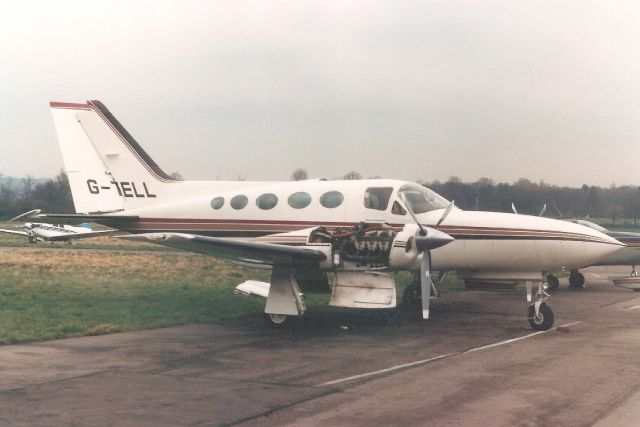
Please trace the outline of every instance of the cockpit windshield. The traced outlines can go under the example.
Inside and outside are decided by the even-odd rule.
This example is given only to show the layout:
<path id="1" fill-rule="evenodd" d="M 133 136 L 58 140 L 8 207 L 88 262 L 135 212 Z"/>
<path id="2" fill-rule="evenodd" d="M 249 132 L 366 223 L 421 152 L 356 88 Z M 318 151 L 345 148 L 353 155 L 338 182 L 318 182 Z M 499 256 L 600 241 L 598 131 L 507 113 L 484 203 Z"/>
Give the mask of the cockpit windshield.
<path id="1" fill-rule="evenodd" d="M 434 210 L 447 208 L 449 201 L 433 191 L 423 186 L 416 184 L 404 184 L 398 191 L 399 195 L 416 215 Z"/>

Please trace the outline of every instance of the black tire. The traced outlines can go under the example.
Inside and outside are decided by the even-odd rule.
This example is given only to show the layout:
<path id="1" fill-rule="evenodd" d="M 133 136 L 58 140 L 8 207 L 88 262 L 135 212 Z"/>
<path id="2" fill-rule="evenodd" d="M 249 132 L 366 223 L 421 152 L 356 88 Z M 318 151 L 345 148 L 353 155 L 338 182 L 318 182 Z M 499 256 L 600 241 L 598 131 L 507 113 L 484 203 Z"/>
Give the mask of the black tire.
<path id="1" fill-rule="evenodd" d="M 640 288 L 636 288 L 631 290 L 635 291 L 633 292 L 640 292 Z"/>
<path id="2" fill-rule="evenodd" d="M 559 287 L 559 279 L 555 276 L 551 274 L 550 274 L 546 276 L 546 281 L 548 285 L 548 290 L 550 291 L 554 291 L 558 289 Z"/>
<path id="3" fill-rule="evenodd" d="M 292 323 L 292 316 L 285 315 L 281 314 L 277 314 L 265 313 L 264 316 L 265 321 L 268 326 L 274 328 L 279 329 L 287 327 Z"/>
<path id="4" fill-rule="evenodd" d="M 580 289 L 585 287 L 585 278 L 583 274 L 579 272 L 574 272 L 576 273 L 571 273 L 569 277 L 569 283 L 572 288 Z"/>
<path id="5" fill-rule="evenodd" d="M 531 329 L 538 331 L 545 331 L 549 329 L 553 326 L 554 320 L 554 314 L 550 307 L 546 303 L 542 302 L 540 306 L 539 313 L 538 317 L 535 316 L 535 309 L 534 305 L 529 306 L 528 311 L 528 319 Z"/>

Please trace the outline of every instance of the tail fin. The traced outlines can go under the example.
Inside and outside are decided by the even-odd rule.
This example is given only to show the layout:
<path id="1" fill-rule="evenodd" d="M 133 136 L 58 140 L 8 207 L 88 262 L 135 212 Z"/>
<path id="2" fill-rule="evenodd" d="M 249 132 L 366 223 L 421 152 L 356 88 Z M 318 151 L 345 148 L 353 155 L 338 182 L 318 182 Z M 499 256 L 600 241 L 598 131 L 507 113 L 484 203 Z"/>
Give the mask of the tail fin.
<path id="1" fill-rule="evenodd" d="M 83 104 L 55 102 L 50 103 L 66 172 L 68 176 L 76 212 L 81 213 L 111 212 L 140 207 L 156 202 L 157 194 L 162 186 L 174 180 L 159 167 L 101 102 L 93 100 Z"/>

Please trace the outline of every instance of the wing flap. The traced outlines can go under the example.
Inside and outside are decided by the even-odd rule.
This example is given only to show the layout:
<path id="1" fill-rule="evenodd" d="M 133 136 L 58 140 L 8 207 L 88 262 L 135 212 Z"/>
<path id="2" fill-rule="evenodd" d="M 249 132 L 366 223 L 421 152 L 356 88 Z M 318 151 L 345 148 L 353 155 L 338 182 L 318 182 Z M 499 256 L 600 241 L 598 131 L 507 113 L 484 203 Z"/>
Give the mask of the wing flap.
<path id="1" fill-rule="evenodd" d="M 127 240 L 150 242 L 170 247 L 192 251 L 220 258 L 249 264 L 264 265 L 272 265 L 311 264 L 324 261 L 327 257 L 325 253 L 320 250 L 262 242 L 250 239 L 245 240 L 228 238 L 222 238 L 180 233 L 147 233 L 118 237 Z"/>

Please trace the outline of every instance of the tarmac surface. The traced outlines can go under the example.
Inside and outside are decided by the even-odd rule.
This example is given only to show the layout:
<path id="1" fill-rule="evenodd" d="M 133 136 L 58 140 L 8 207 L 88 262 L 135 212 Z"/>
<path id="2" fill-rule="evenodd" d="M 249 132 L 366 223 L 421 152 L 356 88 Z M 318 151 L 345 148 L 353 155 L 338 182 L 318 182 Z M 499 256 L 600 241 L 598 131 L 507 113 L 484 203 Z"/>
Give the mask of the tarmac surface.
<path id="1" fill-rule="evenodd" d="M 586 270 L 587 289 L 569 291 L 565 278 L 550 301 L 557 319 L 553 330 L 536 334 L 527 327 L 524 289 L 501 291 L 472 291 L 447 294 L 432 302 L 432 320 L 421 322 L 404 313 L 390 321 L 379 313 L 349 312 L 328 309 L 307 314 L 305 321 L 288 330 L 271 330 L 258 317 L 207 325 L 190 325 L 163 329 L 0 347 L 0 425 L 365 425 L 378 425 L 607 426 L 640 425 L 640 294 L 608 284 L 604 269 Z M 568 325 L 562 333 L 555 326 Z"/>

